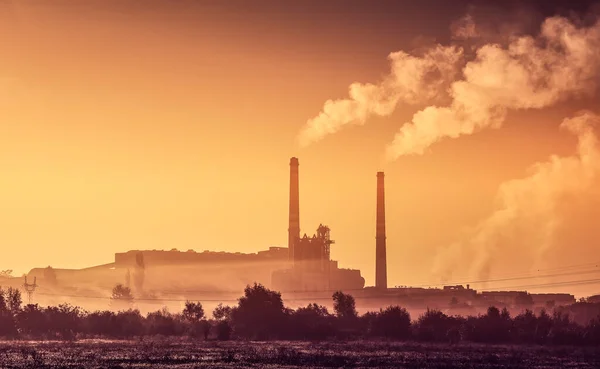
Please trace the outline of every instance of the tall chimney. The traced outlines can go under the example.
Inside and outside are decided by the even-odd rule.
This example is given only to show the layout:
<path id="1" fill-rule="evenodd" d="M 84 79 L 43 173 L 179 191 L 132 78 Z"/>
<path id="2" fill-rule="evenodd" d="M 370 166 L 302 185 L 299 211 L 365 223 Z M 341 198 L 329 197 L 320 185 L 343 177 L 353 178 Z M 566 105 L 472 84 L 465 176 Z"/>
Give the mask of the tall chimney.
<path id="1" fill-rule="evenodd" d="M 290 158 L 290 184 L 289 207 L 289 215 L 288 242 L 289 258 L 292 262 L 294 260 L 295 240 L 300 237 L 299 208 L 299 160 L 295 157 Z"/>
<path id="2" fill-rule="evenodd" d="M 385 216 L 384 178 L 384 172 L 377 172 L 377 209 L 376 232 L 376 288 L 381 289 L 387 289 L 387 278 L 386 243 Z"/>

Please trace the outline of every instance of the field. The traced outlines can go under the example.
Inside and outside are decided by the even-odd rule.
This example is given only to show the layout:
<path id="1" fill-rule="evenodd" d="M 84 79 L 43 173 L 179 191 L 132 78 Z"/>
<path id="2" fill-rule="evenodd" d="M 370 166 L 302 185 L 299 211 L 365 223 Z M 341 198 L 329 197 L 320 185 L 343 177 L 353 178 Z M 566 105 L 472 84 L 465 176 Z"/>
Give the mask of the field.
<path id="1" fill-rule="evenodd" d="M 140 341 L 94 341 L 85 340 L 74 342 L 0 342 L 0 368 L 7 368 L 238 368 L 242 367 L 263 368 L 477 368 L 596 368 L 600 366 L 600 350 L 596 348 L 472 345 L 440 345 L 411 343 L 359 342 L 334 342 L 318 343 L 296 342 L 199 342 L 164 340 Z"/>

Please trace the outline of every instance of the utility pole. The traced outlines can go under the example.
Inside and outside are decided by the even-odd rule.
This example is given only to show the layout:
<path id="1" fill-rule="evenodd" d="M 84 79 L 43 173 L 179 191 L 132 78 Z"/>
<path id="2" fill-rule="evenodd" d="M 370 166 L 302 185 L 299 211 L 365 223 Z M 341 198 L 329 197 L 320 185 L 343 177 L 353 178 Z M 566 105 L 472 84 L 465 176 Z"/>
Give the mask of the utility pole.
<path id="1" fill-rule="evenodd" d="M 27 276 L 25 276 L 24 286 L 23 284 L 23 286 L 28 296 L 28 304 L 32 304 L 32 297 L 34 292 L 37 287 L 36 281 L 36 277 L 34 277 L 34 279 L 33 284 L 29 284 L 27 281 Z"/>

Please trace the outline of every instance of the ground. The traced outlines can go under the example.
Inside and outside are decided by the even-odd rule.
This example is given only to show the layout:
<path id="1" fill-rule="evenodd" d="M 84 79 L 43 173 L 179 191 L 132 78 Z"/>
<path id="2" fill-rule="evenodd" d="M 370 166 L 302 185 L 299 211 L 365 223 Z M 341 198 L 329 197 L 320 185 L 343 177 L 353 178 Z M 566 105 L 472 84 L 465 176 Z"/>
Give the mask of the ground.
<path id="1" fill-rule="evenodd" d="M 473 345 L 468 344 L 452 345 L 441 345 L 410 343 L 369 342 L 365 341 L 312 343 L 304 342 L 197 342 L 154 339 L 150 341 L 111 341 L 85 340 L 74 342 L 0 342 L 0 368 L 233 368 L 407 368 L 600 368 L 600 348 Z"/>

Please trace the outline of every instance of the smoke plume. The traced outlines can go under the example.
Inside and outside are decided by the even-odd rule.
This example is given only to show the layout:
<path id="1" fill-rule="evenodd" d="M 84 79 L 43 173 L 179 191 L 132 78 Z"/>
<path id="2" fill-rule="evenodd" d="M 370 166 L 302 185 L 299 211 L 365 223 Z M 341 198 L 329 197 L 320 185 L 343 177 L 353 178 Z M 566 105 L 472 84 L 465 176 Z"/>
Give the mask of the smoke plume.
<path id="1" fill-rule="evenodd" d="M 484 45 L 478 49 L 474 60 L 468 62 L 463 70 L 464 79 L 453 82 L 451 88 L 452 104 L 446 107 L 430 106 L 416 113 L 411 121 L 402 127 L 387 150 L 388 157 L 393 160 L 405 154 L 422 154 L 431 145 L 444 138 L 454 138 L 472 133 L 485 127 L 498 128 L 503 123 L 508 109 L 538 109 L 548 107 L 568 98 L 592 94 L 597 87 L 600 68 L 600 22 L 589 28 L 577 28 L 575 24 L 562 17 L 553 17 L 544 21 L 539 37 L 524 36 L 516 38 L 505 47 L 495 44 Z"/>
<path id="2" fill-rule="evenodd" d="M 502 184 L 499 189 L 497 210 L 475 228 L 470 238 L 465 242 L 457 243 L 437 254 L 434 270 L 434 274 L 443 279 L 449 278 L 452 271 L 463 270 L 482 279 L 488 279 L 493 263 L 509 265 L 519 262 L 534 268 L 543 261 L 544 254 L 553 246 L 554 237 L 562 222 L 559 206 L 568 196 L 584 193 L 593 187 L 600 171 L 600 150 L 593 126 L 600 123 L 600 117 L 590 112 L 582 112 L 573 117 L 565 119 L 559 127 L 577 136 L 578 141 L 576 154 L 568 157 L 553 156 L 546 162 L 534 164 L 528 177 L 509 181 Z"/>
<path id="3" fill-rule="evenodd" d="M 372 116 L 388 116 L 395 110 L 399 102 L 410 104 L 417 104 L 435 100 L 447 91 L 448 81 L 452 81 L 458 74 L 463 56 L 462 49 L 452 46 L 443 46 L 439 45 L 426 51 L 422 57 L 416 56 L 400 51 L 391 53 L 388 57 L 391 65 L 391 72 L 378 84 L 364 83 L 353 83 L 349 88 L 349 99 L 327 100 L 320 114 L 307 122 L 300 134 L 299 139 L 301 145 L 306 146 L 340 130 L 345 126 L 351 124 L 362 125 Z"/>
<path id="4" fill-rule="evenodd" d="M 350 86 L 348 99 L 327 101 L 319 115 L 307 122 L 299 137 L 301 145 L 308 145 L 338 131 L 348 124 L 364 124 L 371 116 L 390 116 L 400 103 L 413 104 L 419 103 L 438 104 L 435 98 L 449 94 L 452 102 L 446 106 L 431 105 L 414 114 L 412 120 L 401 127 L 386 151 L 388 158 L 394 160 L 403 155 L 422 154 L 433 144 L 444 138 L 455 138 L 473 133 L 484 128 L 499 128 L 502 124 L 509 109 L 543 109 L 569 98 L 590 95 L 597 89 L 600 72 L 600 21 L 584 28 L 564 17 L 552 17 L 544 20 L 537 36 L 513 36 L 514 32 L 510 32 L 506 43 L 498 43 L 498 36 L 486 44 L 482 38 L 491 38 L 488 32 L 481 32 L 471 17 L 467 16 L 454 26 L 454 40 L 477 38 L 477 45 L 473 52 L 465 53 L 462 47 L 436 45 L 419 58 L 401 51 L 390 54 L 391 72 L 380 84 L 355 83 Z"/>

